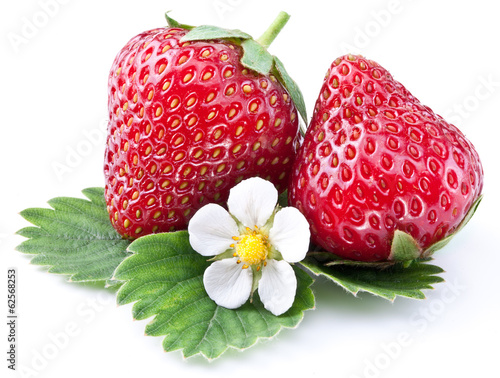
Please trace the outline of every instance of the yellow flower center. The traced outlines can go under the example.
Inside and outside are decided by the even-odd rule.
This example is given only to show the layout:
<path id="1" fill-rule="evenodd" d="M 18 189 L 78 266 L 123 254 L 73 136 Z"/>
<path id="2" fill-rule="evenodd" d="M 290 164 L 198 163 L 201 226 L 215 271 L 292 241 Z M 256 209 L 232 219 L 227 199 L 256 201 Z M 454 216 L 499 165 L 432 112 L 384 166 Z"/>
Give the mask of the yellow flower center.
<path id="1" fill-rule="evenodd" d="M 268 245 L 267 238 L 259 233 L 255 233 L 243 235 L 235 247 L 237 255 L 246 263 L 251 265 L 258 264 L 262 263 L 267 257 Z"/>

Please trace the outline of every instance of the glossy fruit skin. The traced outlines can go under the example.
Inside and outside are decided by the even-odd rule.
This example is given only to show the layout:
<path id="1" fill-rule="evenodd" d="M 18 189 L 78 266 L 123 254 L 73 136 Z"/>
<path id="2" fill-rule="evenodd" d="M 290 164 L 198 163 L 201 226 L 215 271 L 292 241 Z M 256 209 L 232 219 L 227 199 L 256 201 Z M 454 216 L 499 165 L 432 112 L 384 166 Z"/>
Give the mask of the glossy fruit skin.
<path id="1" fill-rule="evenodd" d="M 346 55 L 335 60 L 328 71 L 316 103 L 313 116 L 293 168 L 289 191 L 289 203 L 302 211 L 311 225 L 312 241 L 326 250 L 343 258 L 371 262 L 388 260 L 394 231 L 398 229 L 412 235 L 423 251 L 436 242 L 453 233 L 481 192 L 483 184 L 483 170 L 477 153 L 472 145 L 456 127 L 448 123 L 421 103 L 383 68 L 376 63 L 359 56 Z"/>
<path id="2" fill-rule="evenodd" d="M 285 190 L 295 153 L 300 143 L 297 111 L 287 92 L 274 76 L 265 76 L 246 69 L 240 64 L 242 51 L 239 46 L 223 41 L 179 42 L 188 31 L 178 28 L 160 28 L 137 35 L 118 53 L 109 74 L 109 124 L 104 166 L 106 202 L 111 221 L 118 232 L 126 238 L 132 239 L 151 233 L 185 229 L 190 218 L 198 208 L 210 202 L 225 203 L 230 188 L 246 177 L 259 176 L 271 181 L 281 190 Z"/>

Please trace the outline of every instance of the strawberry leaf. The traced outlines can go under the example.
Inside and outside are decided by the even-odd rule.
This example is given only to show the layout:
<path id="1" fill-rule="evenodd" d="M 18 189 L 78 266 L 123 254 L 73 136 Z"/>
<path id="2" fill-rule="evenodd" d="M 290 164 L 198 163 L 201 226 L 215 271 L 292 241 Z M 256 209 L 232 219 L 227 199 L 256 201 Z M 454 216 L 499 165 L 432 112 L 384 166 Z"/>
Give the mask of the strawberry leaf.
<path id="1" fill-rule="evenodd" d="M 368 266 L 360 265 L 338 264 L 326 266 L 315 258 L 308 257 L 300 263 L 307 269 L 317 276 L 323 276 L 337 284 L 356 296 L 358 292 L 365 291 L 392 301 L 398 296 L 407 297 L 417 299 L 425 299 L 422 289 L 433 289 L 431 285 L 444 280 L 436 275 L 444 271 L 439 267 L 426 263 L 426 261 L 414 261 L 408 266 L 402 263 L 398 263 L 378 269 Z"/>
<path id="2" fill-rule="evenodd" d="M 18 251 L 33 255 L 31 263 L 37 265 L 48 266 L 51 273 L 69 275 L 69 281 L 77 282 L 100 281 L 107 281 L 108 286 L 116 284 L 110 280 L 116 267 L 127 255 L 126 249 L 130 242 L 125 240 L 115 231 L 110 222 L 105 203 L 104 192 L 103 188 L 88 188 L 81 192 L 90 200 L 64 197 L 53 198 L 48 202 L 52 209 L 42 208 L 29 208 L 20 213 L 24 218 L 36 226 L 23 228 L 16 233 L 29 239 L 17 246 Z"/>
<path id="3" fill-rule="evenodd" d="M 207 25 L 202 25 L 193 29 L 182 38 L 180 42 L 195 41 L 201 40 L 224 39 L 234 39 L 234 38 L 246 40 L 253 38 L 248 34 L 243 32 L 237 29 L 226 29 L 215 26 Z"/>
<path id="4" fill-rule="evenodd" d="M 203 283 L 203 275 L 210 262 L 191 248 L 187 231 L 179 231 L 145 236 L 134 241 L 128 249 L 134 253 L 118 265 L 114 278 L 118 280 L 125 281 L 117 293 L 117 300 L 119 305 L 135 302 L 132 309 L 134 319 L 140 320 L 155 317 L 146 327 L 146 334 L 152 336 L 164 336 L 163 347 L 165 351 L 181 350 L 186 358 L 200 353 L 208 359 L 217 358 L 229 348 L 245 349 L 253 345 L 261 338 L 272 338 L 284 327 L 296 327 L 303 318 L 303 312 L 314 307 L 314 295 L 309 287 L 313 280 L 301 269 L 295 268 L 298 284 L 296 299 L 292 307 L 284 315 L 276 316 L 265 310 L 257 295 L 243 306 L 235 310 L 230 310 L 216 305 L 206 294 Z"/>
<path id="5" fill-rule="evenodd" d="M 274 61 L 278 76 L 285 87 L 289 93 L 295 105 L 306 126 L 307 124 L 307 115 L 306 108 L 304 100 L 302 93 L 300 89 L 294 80 L 290 77 L 285 68 L 282 62 L 274 55 Z"/>

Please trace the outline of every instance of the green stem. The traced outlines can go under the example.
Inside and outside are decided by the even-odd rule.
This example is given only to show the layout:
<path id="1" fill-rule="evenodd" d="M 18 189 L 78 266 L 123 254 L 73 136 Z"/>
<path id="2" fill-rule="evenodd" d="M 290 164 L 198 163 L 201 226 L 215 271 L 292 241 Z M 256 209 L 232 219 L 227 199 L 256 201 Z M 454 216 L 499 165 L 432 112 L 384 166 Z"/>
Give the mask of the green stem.
<path id="1" fill-rule="evenodd" d="M 267 49 L 278 35 L 289 19 L 290 15 L 283 11 L 281 11 L 274 21 L 269 27 L 262 35 L 261 37 L 257 39 L 257 42 Z"/>

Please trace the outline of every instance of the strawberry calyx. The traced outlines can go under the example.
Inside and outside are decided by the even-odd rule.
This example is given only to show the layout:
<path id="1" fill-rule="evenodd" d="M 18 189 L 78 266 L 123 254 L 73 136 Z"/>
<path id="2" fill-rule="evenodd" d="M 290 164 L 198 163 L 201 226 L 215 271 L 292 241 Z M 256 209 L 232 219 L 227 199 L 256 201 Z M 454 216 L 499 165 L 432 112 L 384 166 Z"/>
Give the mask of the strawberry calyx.
<path id="1" fill-rule="evenodd" d="M 482 199 L 482 194 L 472 205 L 464 218 L 457 228 L 449 235 L 433 244 L 423 251 L 411 235 L 403 231 L 399 230 L 395 231 L 391 245 L 391 253 L 386 261 L 372 262 L 368 262 L 344 259 L 326 251 L 312 251 L 308 253 L 308 257 L 313 257 L 325 266 L 344 265 L 366 267 L 384 269 L 399 263 L 406 267 L 410 266 L 414 261 L 428 261 L 434 253 L 446 246 L 457 233 L 463 229 L 475 213 Z"/>
<path id="2" fill-rule="evenodd" d="M 388 258 L 389 261 L 400 262 L 404 262 L 411 261 L 417 259 L 421 256 L 422 252 L 420 247 L 413 237 L 409 234 L 403 231 L 399 230 L 395 230 L 393 238 L 391 245 L 391 251 Z"/>
<path id="3" fill-rule="evenodd" d="M 465 227 L 476 211 L 482 199 L 482 194 L 472 205 L 464 218 L 457 228 L 449 235 L 433 244 L 423 251 L 412 236 L 400 230 L 396 230 L 391 245 L 391 252 L 388 258 L 389 261 L 402 262 L 409 262 L 421 258 L 429 258 L 438 250 L 446 246 L 457 233 Z"/>
<path id="4" fill-rule="evenodd" d="M 203 25 L 190 29 L 191 31 L 182 38 L 181 37 L 181 42 L 196 41 L 218 39 L 235 40 L 233 39 L 245 40 L 253 38 L 248 34 L 243 32 L 238 29 L 224 29 L 216 26 L 208 25 Z"/>
<path id="5" fill-rule="evenodd" d="M 194 26 L 183 24 L 180 23 L 172 18 L 167 14 L 171 12 L 172 11 L 167 11 L 166 13 L 165 11 L 165 16 L 168 26 L 174 28 L 180 28 L 188 30 L 192 30 L 194 27 Z"/>
<path id="6" fill-rule="evenodd" d="M 474 215 L 481 201 L 482 201 L 483 195 L 480 195 L 473 203 L 466 215 L 462 221 L 456 229 L 451 234 L 437 242 L 433 244 L 429 247 L 422 253 L 422 257 L 427 258 L 425 257 L 430 257 L 433 253 L 447 245 L 450 241 L 458 232 L 462 230 Z"/>
<path id="7" fill-rule="evenodd" d="M 307 124 L 307 116 L 305 104 L 303 96 L 299 88 L 296 83 L 287 72 L 282 62 L 275 56 L 270 54 L 267 49 L 278 35 L 289 19 L 291 17 L 285 12 L 280 12 L 276 18 L 266 31 L 256 40 L 250 35 L 238 29 L 226 29 L 210 25 L 193 26 L 182 24 L 171 18 L 167 12 L 165 15 L 167 22 L 170 27 L 176 27 L 190 30 L 180 41 L 184 42 L 214 40 L 214 39 L 230 41 L 235 44 L 241 46 L 243 50 L 243 55 L 240 62 L 243 66 L 260 74 L 265 75 L 274 74 L 289 93 L 304 123 Z M 302 134 L 304 134 L 303 128 L 301 127 Z"/>

